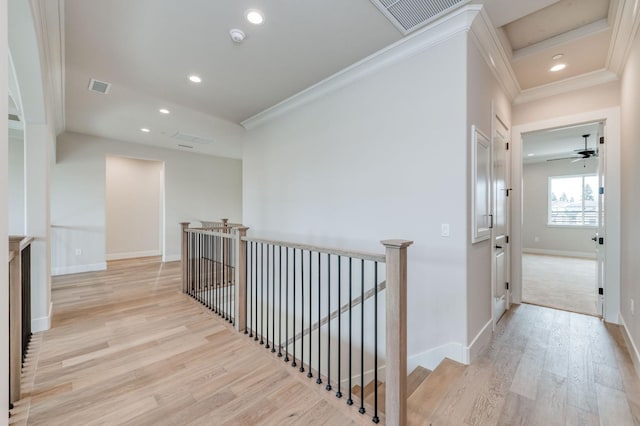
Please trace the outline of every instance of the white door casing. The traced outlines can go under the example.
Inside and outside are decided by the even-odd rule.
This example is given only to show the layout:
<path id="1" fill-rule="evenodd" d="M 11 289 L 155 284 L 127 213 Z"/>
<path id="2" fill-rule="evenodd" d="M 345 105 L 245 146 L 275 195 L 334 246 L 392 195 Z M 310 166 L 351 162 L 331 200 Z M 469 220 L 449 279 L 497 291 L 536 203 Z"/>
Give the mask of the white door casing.
<path id="1" fill-rule="evenodd" d="M 602 121 L 599 125 L 598 135 L 596 140 L 598 155 L 598 226 L 595 241 L 597 265 L 596 293 L 597 301 L 597 311 L 600 316 L 604 316 L 605 295 L 604 297 L 605 257 L 604 243 L 606 243 L 605 232 L 605 217 L 606 213 L 605 196 L 605 176 L 606 170 L 605 151 L 606 141 L 604 135 L 604 124 Z"/>

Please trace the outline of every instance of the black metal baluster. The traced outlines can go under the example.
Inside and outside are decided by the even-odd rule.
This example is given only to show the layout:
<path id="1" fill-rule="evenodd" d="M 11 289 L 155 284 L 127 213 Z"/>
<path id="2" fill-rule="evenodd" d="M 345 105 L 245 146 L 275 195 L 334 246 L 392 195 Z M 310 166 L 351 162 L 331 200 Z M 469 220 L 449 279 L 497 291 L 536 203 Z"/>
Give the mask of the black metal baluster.
<path id="1" fill-rule="evenodd" d="M 198 264 L 197 293 L 197 299 L 201 304 L 202 302 L 201 298 L 202 276 L 202 255 L 201 251 L 202 241 L 202 234 L 198 233 L 198 244 L 197 248 L 198 258 Z"/>
<path id="2" fill-rule="evenodd" d="M 364 300 L 364 261 L 365 260 L 361 259 L 361 307 L 360 305 L 361 313 L 361 336 L 360 355 L 361 371 L 360 380 L 361 378 L 360 400 L 361 404 L 360 405 L 359 411 L 361 414 L 365 414 L 364 401 Z M 377 382 L 373 385 L 376 386 Z"/>
<path id="3" fill-rule="evenodd" d="M 275 316 L 276 312 L 275 307 L 275 256 L 275 245 L 273 245 L 272 248 L 272 289 L 272 332 L 271 337 L 272 339 L 271 352 L 274 353 L 276 352 L 275 348 L 276 344 L 275 335 Z"/>
<path id="4" fill-rule="evenodd" d="M 261 246 L 261 267 L 260 265 L 261 273 L 261 280 L 260 309 L 260 344 L 263 345 L 264 343 L 263 337 L 264 335 L 264 286 L 264 270 L 265 266 L 264 257 L 264 243 L 261 243 L 260 248 Z"/>
<path id="5" fill-rule="evenodd" d="M 258 341 L 258 321 L 257 314 L 258 292 L 258 276 L 257 261 L 258 245 L 259 244 L 255 243 L 253 258 L 254 264 L 254 308 L 255 312 L 254 317 L 254 330 L 255 334 L 254 341 Z"/>
<path id="6" fill-rule="evenodd" d="M 318 310 L 317 314 L 318 322 L 318 347 L 317 351 L 318 359 L 317 366 L 318 364 L 317 373 L 317 377 L 316 384 L 322 384 L 321 373 L 321 254 L 322 253 L 318 252 Z"/>
<path id="7" fill-rule="evenodd" d="M 332 391 L 330 370 L 331 366 L 331 299 L 331 255 L 327 253 L 327 317 L 327 384 L 325 388 L 328 391 Z"/>
<path id="8" fill-rule="evenodd" d="M 248 295 L 248 299 L 249 305 L 247 310 L 245 305 L 245 329 L 244 334 L 249 334 L 249 337 L 251 337 L 250 331 L 251 327 L 251 310 L 252 306 L 251 301 L 252 294 L 251 289 L 251 278 L 250 257 L 252 241 L 251 243 L 245 245 L 245 295 Z"/>
<path id="9" fill-rule="evenodd" d="M 279 271 L 278 275 L 279 281 L 279 289 L 278 296 L 279 306 L 278 313 L 279 311 L 278 318 L 278 358 L 283 356 L 281 351 L 282 347 L 282 296 L 282 245 L 279 248 L 279 257 L 278 255 L 279 263 Z"/>
<path id="10" fill-rule="evenodd" d="M 337 349 L 338 357 L 338 366 L 337 383 L 338 389 L 336 393 L 337 398 L 342 398 L 341 385 L 341 312 L 341 273 L 341 256 L 338 256 L 337 260 L 338 264 L 338 351 Z"/>
<path id="11" fill-rule="evenodd" d="M 296 250 L 297 249 L 293 248 L 293 265 L 292 269 L 293 281 L 293 313 L 292 317 L 293 323 L 293 350 L 292 354 L 293 356 L 291 366 L 296 367 L 296 341 L 295 337 L 296 335 Z"/>
<path id="12" fill-rule="evenodd" d="M 267 245 L 267 263 L 266 270 L 267 280 L 266 284 L 267 288 L 266 295 L 266 343 L 265 348 L 268 349 L 270 348 L 269 341 L 269 286 L 270 288 L 269 279 L 269 251 L 270 245 Z"/>
<path id="13" fill-rule="evenodd" d="M 229 291 L 228 292 L 229 314 L 229 321 L 232 325 L 234 322 L 234 296 L 235 292 L 234 279 L 232 264 L 233 255 L 232 246 L 232 241 L 229 237 L 227 240 L 227 245 L 228 249 L 227 253 L 228 271 L 228 276 L 227 278 Z"/>
<path id="14" fill-rule="evenodd" d="M 213 293 L 213 267 L 212 248 L 214 240 L 213 236 L 209 235 L 207 249 L 207 258 L 208 272 L 207 274 L 208 278 L 207 283 L 208 281 L 207 288 L 207 304 L 209 309 L 213 311 L 213 299 L 212 301 Z"/>
<path id="15" fill-rule="evenodd" d="M 221 244 L 223 257 L 222 258 L 222 299 L 223 315 L 223 319 L 228 320 L 229 317 L 228 312 L 227 298 L 228 290 L 228 284 L 227 269 L 226 265 L 227 259 L 228 254 L 226 250 L 226 242 L 225 238 L 220 237 Z"/>
<path id="16" fill-rule="evenodd" d="M 374 415 L 372 419 L 373 423 L 379 423 L 378 410 L 378 340 L 378 293 L 377 289 L 378 277 L 378 262 L 374 262 L 374 381 L 375 385 L 374 392 Z"/>
<path id="17" fill-rule="evenodd" d="M 309 268 L 309 315 L 309 326 L 308 343 L 309 347 L 308 354 L 308 371 L 307 378 L 313 378 L 312 369 L 312 326 L 313 328 L 312 319 L 312 252 L 313 251 L 309 250 L 309 262 L 308 260 Z"/>
<path id="18" fill-rule="evenodd" d="M 349 319 L 348 323 L 349 337 L 349 359 L 348 390 L 349 394 L 348 398 L 346 402 L 349 405 L 353 405 L 352 394 L 352 258 L 349 258 L 349 313 L 348 317 Z"/>
<path id="19" fill-rule="evenodd" d="M 300 367 L 299 372 L 305 372 L 304 365 L 304 274 L 304 250 L 301 250 L 301 256 L 300 254 L 301 262 L 301 321 L 301 348 Z"/>
<path id="20" fill-rule="evenodd" d="M 289 332 L 288 334 L 289 314 L 289 249 L 287 246 L 285 249 L 285 304 L 285 354 L 284 361 L 289 363 L 288 350 L 289 345 L 288 340 Z M 295 316 L 295 310 L 294 313 Z"/>

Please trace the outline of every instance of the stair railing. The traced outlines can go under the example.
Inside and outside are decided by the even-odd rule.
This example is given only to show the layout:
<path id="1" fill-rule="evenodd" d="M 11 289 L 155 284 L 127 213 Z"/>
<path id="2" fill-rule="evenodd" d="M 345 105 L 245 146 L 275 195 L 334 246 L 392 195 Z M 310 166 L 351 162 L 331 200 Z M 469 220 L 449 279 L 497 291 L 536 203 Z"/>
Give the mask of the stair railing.
<path id="1" fill-rule="evenodd" d="M 330 391 L 335 390 L 337 399 L 344 396 L 348 406 L 359 402 L 359 413 L 367 413 L 364 390 L 366 377 L 378 384 L 378 373 L 384 365 L 385 379 L 385 422 L 390 425 L 406 425 L 407 379 L 406 307 L 407 247 L 413 243 L 405 240 L 384 240 L 385 254 L 374 254 L 279 241 L 246 237 L 247 227 L 232 227 L 230 231 L 221 231 L 217 228 L 201 229 L 188 228 L 189 223 L 182 223 L 183 291 L 233 324 L 236 330 L 245 334 L 275 355 Z M 381 418 L 378 387 L 374 386 L 372 422 L 378 423 Z M 359 382 L 359 396 L 353 393 L 354 380 Z M 378 309 L 384 297 L 384 310 Z M 379 361 L 382 355 L 385 359 L 384 364 Z"/>

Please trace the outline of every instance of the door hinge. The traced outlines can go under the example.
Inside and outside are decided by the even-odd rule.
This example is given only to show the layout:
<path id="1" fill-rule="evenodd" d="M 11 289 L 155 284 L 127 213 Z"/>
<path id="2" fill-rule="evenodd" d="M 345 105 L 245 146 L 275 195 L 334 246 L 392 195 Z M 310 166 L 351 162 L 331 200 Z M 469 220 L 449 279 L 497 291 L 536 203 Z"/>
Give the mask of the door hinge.
<path id="1" fill-rule="evenodd" d="M 509 150 L 509 143 L 506 143 L 506 150 Z"/>
<path id="2" fill-rule="evenodd" d="M 505 282 L 505 289 L 507 289 L 508 291 L 509 287 L 509 282 Z"/>
<path id="3" fill-rule="evenodd" d="M 509 236 L 507 236 L 509 235 L 505 236 L 505 243 L 508 244 L 509 244 Z"/>
<path id="4" fill-rule="evenodd" d="M 605 193 L 605 188 L 603 187 L 599 187 L 599 194 L 602 195 Z"/>
<path id="5" fill-rule="evenodd" d="M 604 237 L 599 237 L 598 239 L 598 243 L 601 245 L 604 245 Z"/>
<path id="6" fill-rule="evenodd" d="M 604 293 L 604 289 L 600 287 L 598 290 L 598 294 L 600 295 L 603 295 Z"/>
<path id="7" fill-rule="evenodd" d="M 600 145 L 601 144 L 604 144 L 605 143 L 605 139 L 604 136 L 601 136 L 599 140 Z"/>

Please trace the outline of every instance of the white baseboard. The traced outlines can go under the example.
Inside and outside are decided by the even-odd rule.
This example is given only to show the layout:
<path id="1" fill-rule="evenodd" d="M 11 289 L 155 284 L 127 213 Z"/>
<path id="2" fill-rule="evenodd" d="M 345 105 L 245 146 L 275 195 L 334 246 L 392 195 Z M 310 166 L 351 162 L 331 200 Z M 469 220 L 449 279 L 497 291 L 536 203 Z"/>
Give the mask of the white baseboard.
<path id="1" fill-rule="evenodd" d="M 53 306 L 51 302 L 50 304 L 47 316 L 37 318 L 33 318 L 31 322 L 31 329 L 32 333 L 35 333 L 43 331 L 49 330 L 51 326 L 52 310 Z"/>
<path id="2" fill-rule="evenodd" d="M 105 257 L 107 261 L 114 260 L 119 260 L 137 258 L 146 257 L 159 256 L 162 254 L 160 250 L 151 250 L 147 251 L 128 252 L 120 253 L 116 253 L 106 254 Z"/>
<path id="3" fill-rule="evenodd" d="M 463 363 L 468 364 L 473 363 L 477 358 L 480 353 L 486 348 L 490 341 L 493 333 L 493 321 L 489 320 L 476 336 L 468 347 L 465 348 L 463 359 Z"/>
<path id="4" fill-rule="evenodd" d="M 72 274 L 87 272 L 107 270 L 107 265 L 105 261 L 100 263 L 91 264 L 83 265 L 77 265 L 65 266 L 53 267 L 51 275 L 54 276 Z"/>
<path id="5" fill-rule="evenodd" d="M 409 373 L 415 369 L 419 365 L 431 370 L 437 367 L 440 362 L 446 357 L 458 362 L 466 363 L 464 359 L 465 349 L 460 343 L 453 343 L 448 343 L 415 355 L 409 356 L 407 362 L 407 369 Z"/>
<path id="6" fill-rule="evenodd" d="M 569 257 L 591 259 L 596 259 L 596 255 L 594 251 L 593 253 L 588 252 L 566 251 L 556 250 L 552 250 L 529 248 L 523 248 L 522 251 L 523 253 L 534 254 Z"/>
<path id="7" fill-rule="evenodd" d="M 181 255 L 179 254 L 176 254 L 172 255 L 164 255 L 162 261 L 163 263 L 179 261 L 181 260 Z"/>
<path id="8" fill-rule="evenodd" d="M 628 329 L 623 317 L 621 313 L 619 315 L 619 321 L 622 326 L 623 333 L 622 333 L 630 353 L 634 367 L 635 367 L 636 375 L 640 378 L 640 354 L 636 345 Z"/>

